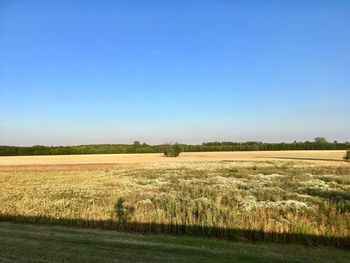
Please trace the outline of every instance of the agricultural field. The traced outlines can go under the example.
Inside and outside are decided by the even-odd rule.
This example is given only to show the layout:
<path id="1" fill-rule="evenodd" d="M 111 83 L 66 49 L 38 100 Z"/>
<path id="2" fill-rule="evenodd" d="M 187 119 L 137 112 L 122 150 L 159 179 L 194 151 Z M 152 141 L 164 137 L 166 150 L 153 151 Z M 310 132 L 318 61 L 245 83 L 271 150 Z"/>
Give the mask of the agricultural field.
<path id="1" fill-rule="evenodd" d="M 63 225 L 104 229 L 210 237 L 242 242 L 251 241 L 270 241 L 286 243 L 335 246 L 343 248 L 350 247 L 350 163 L 341 160 L 346 151 L 305 151 L 297 152 L 288 151 L 284 152 L 231 152 L 209 153 L 183 153 L 179 158 L 168 158 L 157 154 L 54 156 L 0 157 L 0 221 Z"/>
<path id="2" fill-rule="evenodd" d="M 321 160 L 321 164 L 328 164 L 324 161 L 342 161 L 346 151 L 336 150 L 324 150 L 320 151 L 310 150 L 305 151 L 250 151 L 228 152 L 184 152 L 177 158 L 164 158 L 163 154 L 159 153 L 133 154 L 99 154 L 69 155 L 23 156 L 0 156 L 0 166 L 17 165 L 43 165 L 54 164 L 58 165 L 77 164 L 117 164 L 126 163 L 130 164 L 141 163 L 162 163 L 195 162 L 222 161 L 229 160 L 233 161 L 242 160 L 252 161 L 265 160 L 300 160 L 316 162 Z M 339 164 L 339 162 L 337 163 L 332 162 L 331 164 Z"/>

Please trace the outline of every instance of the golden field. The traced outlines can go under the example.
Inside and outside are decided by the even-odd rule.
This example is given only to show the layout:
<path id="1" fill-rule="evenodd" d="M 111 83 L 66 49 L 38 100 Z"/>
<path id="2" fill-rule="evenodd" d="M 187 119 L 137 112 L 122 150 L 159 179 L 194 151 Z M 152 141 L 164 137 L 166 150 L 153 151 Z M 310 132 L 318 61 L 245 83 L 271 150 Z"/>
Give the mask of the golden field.
<path id="1" fill-rule="evenodd" d="M 186 162 L 196 162 L 200 161 L 205 162 L 209 161 L 240 160 L 263 160 L 290 159 L 292 160 L 296 158 L 302 160 L 316 161 L 320 160 L 324 165 L 324 161 L 341 161 L 346 152 L 337 150 L 333 151 L 324 150 L 326 151 L 265 151 L 233 152 L 187 152 L 183 153 L 177 158 L 164 158 L 163 154 L 158 153 L 136 154 L 110 154 L 88 155 L 60 155 L 38 156 L 10 156 L 8 157 L 0 156 L 0 165 L 33 165 L 62 164 L 100 164 L 137 163 L 153 163 Z"/>
<path id="2" fill-rule="evenodd" d="M 343 151 L 286 151 L 284 152 L 253 152 L 183 153 L 179 158 L 169 158 L 156 154 L 53 156 L 0 157 L 0 216 L 1 220 L 79 225 L 112 229 L 121 229 L 167 233 L 180 233 L 228 238 L 233 239 L 242 238 L 288 242 L 300 240 L 311 243 L 319 242 L 344 246 L 350 245 L 350 163 L 342 161 Z"/>

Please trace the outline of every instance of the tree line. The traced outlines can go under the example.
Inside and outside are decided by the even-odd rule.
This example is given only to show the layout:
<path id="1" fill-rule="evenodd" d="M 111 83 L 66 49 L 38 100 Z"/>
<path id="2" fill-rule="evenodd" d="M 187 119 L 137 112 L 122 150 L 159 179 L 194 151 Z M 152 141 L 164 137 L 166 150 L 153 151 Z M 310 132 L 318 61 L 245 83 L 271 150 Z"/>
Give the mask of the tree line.
<path id="1" fill-rule="evenodd" d="M 0 156 L 12 156 L 35 155 L 60 155 L 83 154 L 106 154 L 129 153 L 160 153 L 164 152 L 164 146 L 169 144 L 155 145 L 151 145 L 137 141 L 132 144 L 100 144 L 88 145 L 66 146 L 47 146 L 37 145 L 28 147 L 10 146 L 0 146 Z M 314 141 L 310 141 L 286 143 L 268 143 L 252 141 L 248 142 L 208 142 L 198 145 L 180 144 L 184 152 L 198 152 L 221 151 L 260 151 L 295 150 L 345 150 L 350 149 L 350 142 L 328 142 L 324 137 L 317 137 Z"/>

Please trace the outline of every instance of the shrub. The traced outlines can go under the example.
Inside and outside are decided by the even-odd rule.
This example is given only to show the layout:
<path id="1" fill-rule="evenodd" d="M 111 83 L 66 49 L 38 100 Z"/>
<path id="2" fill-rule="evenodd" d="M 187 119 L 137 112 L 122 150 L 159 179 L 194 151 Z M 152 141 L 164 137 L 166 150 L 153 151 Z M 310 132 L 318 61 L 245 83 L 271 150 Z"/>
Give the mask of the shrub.
<path id="1" fill-rule="evenodd" d="M 344 160 L 350 161 L 350 150 L 347 150 L 345 157 L 344 155 Z"/>
<path id="2" fill-rule="evenodd" d="M 176 143 L 173 145 L 170 144 L 164 145 L 163 152 L 166 157 L 176 157 L 180 155 L 180 154 L 183 150 L 183 146 L 177 143 Z"/>

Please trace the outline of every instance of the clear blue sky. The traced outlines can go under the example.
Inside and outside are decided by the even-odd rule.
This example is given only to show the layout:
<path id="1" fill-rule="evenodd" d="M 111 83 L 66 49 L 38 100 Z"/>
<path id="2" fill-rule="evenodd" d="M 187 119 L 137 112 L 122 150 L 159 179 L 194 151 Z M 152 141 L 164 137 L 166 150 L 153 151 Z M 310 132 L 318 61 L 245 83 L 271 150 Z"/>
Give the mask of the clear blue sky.
<path id="1" fill-rule="evenodd" d="M 0 145 L 56 145 L 102 143 L 129 143 L 137 139 L 151 144 L 177 141 L 187 143 L 228 140 L 233 141 L 259 140 L 272 142 L 300 140 L 312 140 L 317 136 L 324 136 L 331 140 L 350 141 L 350 1 L 179 1 L 32 1 L 0 0 Z"/>

